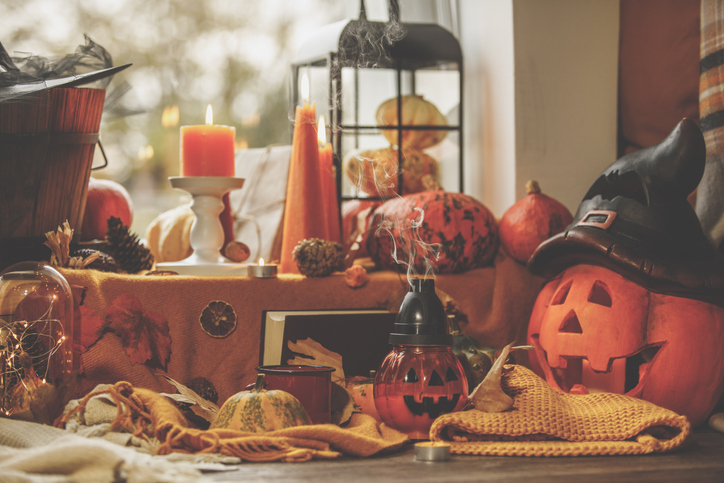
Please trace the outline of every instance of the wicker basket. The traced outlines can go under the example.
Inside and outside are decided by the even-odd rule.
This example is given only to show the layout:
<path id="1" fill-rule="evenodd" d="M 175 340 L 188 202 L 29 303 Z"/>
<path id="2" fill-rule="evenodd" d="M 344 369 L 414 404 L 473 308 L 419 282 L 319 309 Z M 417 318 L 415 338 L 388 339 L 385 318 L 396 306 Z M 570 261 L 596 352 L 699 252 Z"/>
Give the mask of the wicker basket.
<path id="1" fill-rule="evenodd" d="M 66 220 L 76 232 L 82 224 L 89 178 L 105 99 L 105 90 L 84 88 L 56 88 L 0 104 L 0 269 L 21 260 L 47 260 L 48 253 L 43 245 L 45 232 L 54 230 Z"/>

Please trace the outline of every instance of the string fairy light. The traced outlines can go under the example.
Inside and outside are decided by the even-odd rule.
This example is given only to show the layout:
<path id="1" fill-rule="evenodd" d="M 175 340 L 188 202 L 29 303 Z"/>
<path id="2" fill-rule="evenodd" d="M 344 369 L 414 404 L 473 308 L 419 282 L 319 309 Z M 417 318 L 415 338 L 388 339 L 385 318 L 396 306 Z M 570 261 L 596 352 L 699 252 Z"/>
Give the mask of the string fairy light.
<path id="1" fill-rule="evenodd" d="M 13 407 L 13 396 L 17 395 L 19 391 L 24 391 L 31 397 L 39 384 L 46 384 L 51 366 L 51 360 L 54 354 L 58 352 L 66 339 L 63 327 L 59 319 L 51 317 L 55 297 L 53 297 L 48 308 L 42 316 L 33 321 L 23 320 L 8 322 L 0 330 L 0 358 L 3 362 L 0 374 L 0 405 L 5 415 L 11 415 L 13 411 L 20 408 Z M 38 374 L 36 368 L 40 369 L 42 376 Z"/>

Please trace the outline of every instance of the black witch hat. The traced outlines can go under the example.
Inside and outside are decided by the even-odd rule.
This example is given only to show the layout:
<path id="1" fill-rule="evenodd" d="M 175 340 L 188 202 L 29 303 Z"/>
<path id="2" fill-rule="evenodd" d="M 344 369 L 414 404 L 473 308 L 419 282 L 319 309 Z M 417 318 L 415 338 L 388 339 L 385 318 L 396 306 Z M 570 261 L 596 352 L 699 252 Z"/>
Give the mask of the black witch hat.
<path id="1" fill-rule="evenodd" d="M 528 261 L 528 268 L 534 274 L 550 278 L 575 264 L 592 264 L 606 267 L 653 291 L 704 300 L 724 306 L 724 255 L 718 252 L 703 232 L 698 217 L 686 197 L 697 187 L 703 175 L 706 157 L 705 141 L 699 127 L 690 119 L 683 119 L 663 142 L 620 158 L 605 170 L 592 185 L 579 206 L 573 222 L 561 233 L 543 242 Z"/>

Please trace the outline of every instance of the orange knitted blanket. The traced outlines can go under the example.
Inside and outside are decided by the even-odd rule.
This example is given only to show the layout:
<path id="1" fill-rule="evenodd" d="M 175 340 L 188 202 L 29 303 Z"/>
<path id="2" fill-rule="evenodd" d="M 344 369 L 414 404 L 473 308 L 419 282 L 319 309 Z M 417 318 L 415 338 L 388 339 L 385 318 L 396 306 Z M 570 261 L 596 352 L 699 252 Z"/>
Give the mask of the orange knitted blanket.
<path id="1" fill-rule="evenodd" d="M 345 428 L 330 424 L 300 426 L 264 433 L 248 433 L 225 429 L 213 429 L 205 430 L 190 428 L 186 419 L 171 401 L 151 390 L 133 387 L 129 382 L 119 382 L 107 389 L 91 392 L 82 399 L 79 405 L 59 419 L 57 425 L 64 425 L 75 412 L 82 411 L 90 398 L 102 394 L 110 394 L 119 409 L 111 429 L 124 429 L 142 437 L 156 437 L 161 444 L 156 454 L 168 454 L 173 452 L 192 453 L 217 453 L 241 458 L 246 461 L 306 461 L 314 458 L 325 459 L 346 455 L 364 457 L 399 448 L 408 440 L 407 436 L 378 422 L 368 415 L 355 414 Z"/>
<path id="2" fill-rule="evenodd" d="M 670 451 L 680 446 L 691 432 L 690 423 L 685 417 L 645 401 L 623 395 L 604 393 L 584 395 L 571 395 L 554 390 L 543 380 L 525 367 L 507 365 L 502 380 L 503 390 L 514 399 L 514 407 L 502 413 L 487 413 L 475 410 L 446 414 L 435 420 L 430 431 L 430 440 L 451 442 L 451 453 L 478 455 L 515 456 L 564 456 L 641 454 Z"/>

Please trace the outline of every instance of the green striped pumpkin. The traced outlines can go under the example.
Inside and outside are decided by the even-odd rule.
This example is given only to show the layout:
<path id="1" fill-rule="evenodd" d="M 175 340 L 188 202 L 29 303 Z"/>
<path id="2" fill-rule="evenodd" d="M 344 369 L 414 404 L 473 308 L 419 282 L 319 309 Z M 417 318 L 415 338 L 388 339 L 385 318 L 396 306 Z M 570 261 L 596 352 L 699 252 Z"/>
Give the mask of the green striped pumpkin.
<path id="1" fill-rule="evenodd" d="M 297 426 L 311 424 L 310 419 L 300 402 L 292 394 L 279 390 L 263 390 L 263 374 L 259 374 L 254 389 L 237 393 L 225 401 L 210 428 L 215 429 L 226 429 L 237 430 L 245 432 L 260 433 Z"/>

